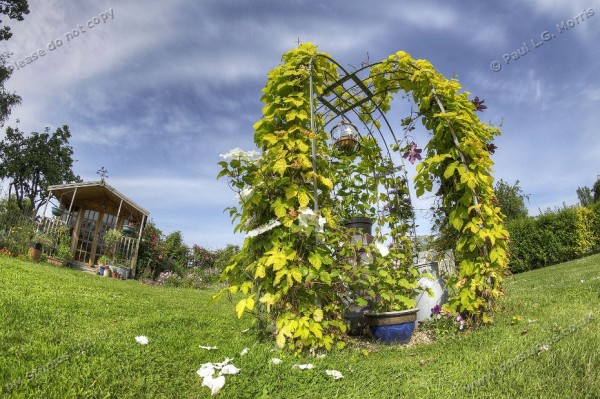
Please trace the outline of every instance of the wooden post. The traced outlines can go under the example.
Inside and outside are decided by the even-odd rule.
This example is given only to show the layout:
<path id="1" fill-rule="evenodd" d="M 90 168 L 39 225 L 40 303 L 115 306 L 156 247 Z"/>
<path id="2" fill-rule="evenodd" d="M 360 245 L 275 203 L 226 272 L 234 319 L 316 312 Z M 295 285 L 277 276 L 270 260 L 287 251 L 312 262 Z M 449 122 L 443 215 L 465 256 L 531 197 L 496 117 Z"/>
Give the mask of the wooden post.
<path id="1" fill-rule="evenodd" d="M 138 236 L 134 253 L 132 259 L 132 277 L 136 278 L 137 267 L 137 263 L 139 248 L 141 240 L 142 232 L 145 225 L 146 219 L 146 215 L 143 215 L 141 224 L 138 232 Z"/>

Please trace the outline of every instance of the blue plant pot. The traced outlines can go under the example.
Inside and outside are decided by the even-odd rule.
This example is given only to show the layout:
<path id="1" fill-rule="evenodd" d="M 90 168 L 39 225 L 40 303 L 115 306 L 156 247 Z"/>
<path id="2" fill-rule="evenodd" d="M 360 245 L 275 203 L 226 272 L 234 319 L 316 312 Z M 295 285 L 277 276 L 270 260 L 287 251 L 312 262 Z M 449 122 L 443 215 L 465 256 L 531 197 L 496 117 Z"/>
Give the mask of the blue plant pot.
<path id="1" fill-rule="evenodd" d="M 377 313 L 364 313 L 371 333 L 373 338 L 383 343 L 390 344 L 404 344 L 409 342 L 412 336 L 415 326 L 417 313 L 420 309 L 416 308 L 411 310 Z"/>

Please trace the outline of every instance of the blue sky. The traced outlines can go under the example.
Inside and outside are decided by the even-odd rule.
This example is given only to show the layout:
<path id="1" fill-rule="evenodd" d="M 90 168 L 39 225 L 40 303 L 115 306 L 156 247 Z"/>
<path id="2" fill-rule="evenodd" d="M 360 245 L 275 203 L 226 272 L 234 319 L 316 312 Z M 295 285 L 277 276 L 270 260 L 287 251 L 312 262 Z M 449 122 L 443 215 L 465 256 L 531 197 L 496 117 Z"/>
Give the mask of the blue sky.
<path id="1" fill-rule="evenodd" d="M 495 176 L 511 183 L 518 179 L 524 192 L 530 195 L 529 214 L 537 214 L 539 209 L 577 203 L 576 188 L 585 185 L 591 186 L 600 172 L 600 111 L 600 2 L 596 0 L 554 0 L 489 2 L 473 1 L 342 1 L 244 1 L 218 0 L 124 1 L 86 0 L 78 1 L 30 0 L 31 13 L 21 23 L 12 23 L 13 39 L 1 45 L 13 54 L 11 62 L 23 61 L 35 51 L 39 58 L 15 70 L 6 87 L 22 96 L 23 104 L 15 108 L 4 127 L 17 125 L 27 132 L 70 125 L 76 172 L 85 180 L 98 180 L 97 170 L 104 166 L 109 172 L 108 182 L 150 211 L 152 220 L 166 233 L 181 230 L 186 241 L 215 249 L 230 243 L 241 244 L 243 237 L 235 234 L 224 208 L 234 203 L 234 196 L 224 180 L 217 180 L 219 155 L 234 147 L 254 150 L 252 124 L 261 117 L 260 95 L 268 72 L 280 62 L 281 55 L 301 42 L 313 42 L 343 65 L 358 65 L 367 58 L 374 63 L 401 49 L 415 57 L 427 59 L 444 75 L 457 77 L 465 90 L 484 99 L 488 108 L 480 119 L 501 126 L 502 134 L 496 141 Z M 47 45 L 59 39 L 64 43 L 51 51 Z M 426 134 L 415 137 L 422 148 L 426 143 Z"/>

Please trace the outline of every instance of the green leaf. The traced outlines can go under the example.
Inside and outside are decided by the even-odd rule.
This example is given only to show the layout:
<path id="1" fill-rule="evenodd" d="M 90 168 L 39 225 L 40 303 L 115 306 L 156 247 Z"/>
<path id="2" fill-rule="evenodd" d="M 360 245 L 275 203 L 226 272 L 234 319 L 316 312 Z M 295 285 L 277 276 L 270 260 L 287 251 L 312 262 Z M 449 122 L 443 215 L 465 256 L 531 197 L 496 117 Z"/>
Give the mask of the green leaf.
<path id="1" fill-rule="evenodd" d="M 286 205 L 281 198 L 277 198 L 273 204 L 272 203 L 272 208 L 276 216 L 280 218 L 284 217 L 287 213 L 287 207 Z"/>
<path id="2" fill-rule="evenodd" d="M 311 252 L 308 259 L 311 265 L 315 267 L 315 269 L 319 270 L 322 264 L 322 256 L 319 254 L 315 252 Z"/>
<path id="3" fill-rule="evenodd" d="M 245 299 L 241 299 L 236 306 L 236 311 L 238 318 L 241 318 L 245 310 L 247 305 L 247 300 Z"/>
<path id="4" fill-rule="evenodd" d="M 298 190 L 296 186 L 288 186 L 285 191 L 286 195 L 286 199 L 290 199 L 296 197 Z"/>
<path id="5" fill-rule="evenodd" d="M 282 177 L 288 167 L 288 165 L 285 159 L 284 160 L 283 158 L 276 161 L 273 166 L 273 170 L 277 173 L 279 173 Z"/>
<path id="6" fill-rule="evenodd" d="M 298 199 L 300 206 L 301 207 L 305 207 L 309 205 L 310 199 L 307 193 L 302 191 L 298 195 Z"/>
<path id="7" fill-rule="evenodd" d="M 313 314 L 313 319 L 317 322 L 321 322 L 323 319 L 323 310 L 321 309 L 316 309 Z"/>
<path id="8" fill-rule="evenodd" d="M 446 169 L 443 175 L 445 179 L 447 179 L 451 177 L 454 173 L 456 169 L 459 164 L 459 161 L 454 161 L 456 162 L 452 162 Z"/>
<path id="9" fill-rule="evenodd" d="M 263 265 L 259 265 L 256 269 L 254 278 L 256 279 L 259 278 L 264 278 L 266 275 L 266 271 L 264 266 Z"/>

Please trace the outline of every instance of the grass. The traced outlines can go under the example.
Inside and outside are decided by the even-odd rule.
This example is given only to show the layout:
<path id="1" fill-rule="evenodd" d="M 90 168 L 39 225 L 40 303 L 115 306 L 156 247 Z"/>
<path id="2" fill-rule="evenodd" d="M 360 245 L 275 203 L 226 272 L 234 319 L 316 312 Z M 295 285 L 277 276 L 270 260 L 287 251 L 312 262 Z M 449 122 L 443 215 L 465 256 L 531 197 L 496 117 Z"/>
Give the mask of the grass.
<path id="1" fill-rule="evenodd" d="M 251 326 L 251 318 L 236 319 L 231 303 L 208 304 L 215 291 L 143 286 L 139 282 L 107 279 L 73 270 L 0 256 L 0 392 L 8 398 L 210 398 L 210 392 L 195 373 L 203 362 L 220 362 L 229 356 L 242 372 L 226 378 L 226 385 L 217 396 L 224 398 L 393 398 L 397 397 L 552 398 L 600 398 L 600 310 L 600 255 L 513 276 L 507 280 L 505 296 L 494 326 L 412 347 L 355 344 L 342 351 L 335 351 L 322 358 L 298 357 L 274 349 L 272 341 L 260 342 L 252 331 L 241 332 Z M 293 370 L 291 365 L 310 362 L 316 366 L 311 370 Z M 329 369 L 339 370 L 345 377 L 335 381 L 324 372 Z M 139 335 L 148 336 L 150 343 L 144 347 L 133 339 Z M 199 345 L 218 346 L 214 351 L 199 349 Z M 278 366 L 270 363 L 273 356 L 284 360 Z M 245 357 L 238 354 L 245 346 L 251 349 Z"/>

